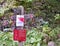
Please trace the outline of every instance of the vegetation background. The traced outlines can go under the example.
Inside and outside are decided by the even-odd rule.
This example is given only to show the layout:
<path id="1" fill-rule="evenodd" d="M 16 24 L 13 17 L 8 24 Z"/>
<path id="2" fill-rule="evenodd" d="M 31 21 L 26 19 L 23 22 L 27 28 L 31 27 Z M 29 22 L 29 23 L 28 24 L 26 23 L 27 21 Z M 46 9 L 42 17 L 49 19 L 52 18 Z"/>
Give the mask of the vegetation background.
<path id="1" fill-rule="evenodd" d="M 9 16 L 13 15 L 13 11 L 11 9 L 17 8 L 17 7 L 21 5 L 24 6 L 25 10 L 25 14 L 34 14 L 35 18 L 35 20 L 34 21 L 31 21 L 30 25 L 32 23 L 32 22 L 36 25 L 34 26 L 30 29 L 27 29 L 27 39 L 25 43 L 24 42 L 24 46 L 49 46 L 47 45 L 51 42 L 54 42 L 56 46 L 60 46 L 60 0 L 0 0 L 0 18 L 2 18 L 2 16 L 6 16 L 8 20 L 9 18 Z M 0 46 L 17 46 L 18 44 L 18 42 L 13 41 L 13 32 L 4 32 L 0 31 Z M 53 45 L 53 43 L 50 44 Z M 17 10 L 16 12 L 18 12 Z M 10 20 L 9 22 L 11 22 Z M 30 27 L 32 26 L 28 26 Z M 41 21 L 43 22 L 40 22 Z"/>

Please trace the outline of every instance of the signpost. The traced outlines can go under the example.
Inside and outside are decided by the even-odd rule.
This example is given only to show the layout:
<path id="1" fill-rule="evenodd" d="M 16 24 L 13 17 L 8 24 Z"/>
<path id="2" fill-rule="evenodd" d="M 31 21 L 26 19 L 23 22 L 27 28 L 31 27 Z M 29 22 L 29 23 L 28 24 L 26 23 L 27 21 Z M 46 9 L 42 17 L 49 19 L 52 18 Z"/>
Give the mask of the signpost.
<path id="1" fill-rule="evenodd" d="M 17 15 L 16 18 L 16 29 L 14 31 L 14 40 L 15 40 L 19 42 L 18 46 L 23 46 L 23 41 L 27 40 L 26 39 L 26 31 L 27 30 L 23 29 L 24 25 L 24 7 L 22 6 L 17 7 L 21 10 L 21 15 Z"/>
<path id="2" fill-rule="evenodd" d="M 27 16 L 24 15 L 24 7 L 22 6 L 20 6 L 18 7 L 19 11 L 19 15 L 16 15 L 16 29 L 14 29 L 14 40 L 19 42 L 18 46 L 23 46 L 23 42 L 26 41 L 26 31 L 27 30 L 23 29 L 26 16 L 28 19 L 29 18 L 30 19 L 34 17 L 32 15 L 34 14 L 28 14 Z M 20 12 L 21 9 L 21 14 Z M 28 17 L 28 15 L 29 15 L 29 16 Z"/>

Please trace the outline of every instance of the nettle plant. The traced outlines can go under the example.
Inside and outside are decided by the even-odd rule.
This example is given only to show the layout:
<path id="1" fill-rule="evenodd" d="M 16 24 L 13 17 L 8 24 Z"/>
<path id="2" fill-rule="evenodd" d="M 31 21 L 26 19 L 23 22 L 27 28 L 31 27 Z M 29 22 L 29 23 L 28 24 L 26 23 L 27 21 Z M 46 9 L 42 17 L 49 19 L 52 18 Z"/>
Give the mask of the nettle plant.
<path id="1" fill-rule="evenodd" d="M 25 45 L 29 45 L 28 44 L 35 46 L 40 46 L 40 44 L 42 41 L 41 42 L 42 38 L 42 35 L 41 34 L 43 33 L 39 32 L 38 31 L 36 28 L 32 28 L 32 29 L 27 31 L 27 37 Z"/>

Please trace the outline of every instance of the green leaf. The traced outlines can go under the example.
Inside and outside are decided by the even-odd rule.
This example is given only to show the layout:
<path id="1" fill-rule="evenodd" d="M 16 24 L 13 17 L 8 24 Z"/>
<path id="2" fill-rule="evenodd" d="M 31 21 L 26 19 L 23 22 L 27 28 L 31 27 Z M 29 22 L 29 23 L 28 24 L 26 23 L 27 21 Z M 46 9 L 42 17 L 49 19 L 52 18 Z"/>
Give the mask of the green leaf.
<path id="1" fill-rule="evenodd" d="M 27 0 L 27 2 L 32 2 L 34 0 Z"/>

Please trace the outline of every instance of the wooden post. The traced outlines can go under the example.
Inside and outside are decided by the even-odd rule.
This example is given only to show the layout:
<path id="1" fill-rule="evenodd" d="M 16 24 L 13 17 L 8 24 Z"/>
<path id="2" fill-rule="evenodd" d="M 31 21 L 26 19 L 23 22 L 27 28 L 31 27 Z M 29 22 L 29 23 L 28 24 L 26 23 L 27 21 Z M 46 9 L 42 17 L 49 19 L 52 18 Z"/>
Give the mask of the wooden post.
<path id="1" fill-rule="evenodd" d="M 22 6 L 20 6 L 17 8 L 21 9 L 21 15 L 24 15 L 24 7 Z M 20 42 L 20 40 L 18 46 L 23 46 L 23 42 Z M 23 29 L 23 27 L 20 27 L 20 29 Z"/>
<path id="2" fill-rule="evenodd" d="M 17 7 L 21 10 L 21 15 L 24 15 L 24 7 L 22 6 Z"/>
<path id="3" fill-rule="evenodd" d="M 19 42 L 18 46 L 23 46 L 23 42 Z"/>

